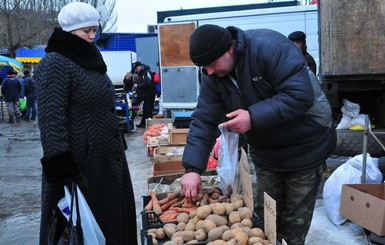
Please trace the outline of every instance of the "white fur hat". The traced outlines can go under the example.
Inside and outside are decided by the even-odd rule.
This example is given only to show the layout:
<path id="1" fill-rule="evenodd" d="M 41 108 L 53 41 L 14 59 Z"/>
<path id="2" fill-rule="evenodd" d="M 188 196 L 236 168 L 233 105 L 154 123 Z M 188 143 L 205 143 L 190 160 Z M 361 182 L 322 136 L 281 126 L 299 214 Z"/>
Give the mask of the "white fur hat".
<path id="1" fill-rule="evenodd" d="M 99 14 L 97 10 L 92 6 L 86 3 L 82 2 L 72 2 L 63 7 L 59 13 L 58 18 L 59 23 L 63 30 L 69 32 L 78 29 L 86 27 L 97 26 L 99 25 Z"/>

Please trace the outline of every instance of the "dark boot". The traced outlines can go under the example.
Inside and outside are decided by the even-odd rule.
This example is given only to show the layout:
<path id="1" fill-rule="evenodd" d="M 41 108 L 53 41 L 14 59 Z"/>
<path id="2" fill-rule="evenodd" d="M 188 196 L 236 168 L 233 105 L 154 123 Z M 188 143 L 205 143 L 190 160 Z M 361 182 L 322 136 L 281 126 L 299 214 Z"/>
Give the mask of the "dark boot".
<path id="1" fill-rule="evenodd" d="M 20 122 L 21 121 L 20 118 L 20 114 L 15 113 L 15 116 L 16 122 Z"/>
<path id="2" fill-rule="evenodd" d="M 14 123 L 15 121 L 14 120 L 14 116 L 9 116 L 9 121 L 8 119 L 7 123 Z"/>

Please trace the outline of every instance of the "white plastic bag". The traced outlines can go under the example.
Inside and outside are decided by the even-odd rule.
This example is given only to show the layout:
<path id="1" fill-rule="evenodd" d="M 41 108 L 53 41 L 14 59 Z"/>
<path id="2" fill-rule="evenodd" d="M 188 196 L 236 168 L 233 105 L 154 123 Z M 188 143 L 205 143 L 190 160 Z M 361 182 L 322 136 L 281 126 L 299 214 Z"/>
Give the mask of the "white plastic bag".
<path id="1" fill-rule="evenodd" d="M 81 191 L 77 186 L 77 190 L 80 214 L 82 230 L 83 230 L 84 244 L 86 245 L 105 244 L 105 238 L 91 211 Z M 64 187 L 65 193 L 65 197 L 67 205 L 71 203 L 71 194 L 67 186 Z M 74 224 L 76 224 L 76 210 L 75 208 L 72 216 Z"/>
<path id="2" fill-rule="evenodd" d="M 340 215 L 340 207 L 342 188 L 342 184 L 357 184 L 361 183 L 362 169 L 362 164 L 363 154 L 361 154 L 349 159 L 346 163 L 345 163 L 338 167 L 326 181 L 323 190 L 323 197 L 324 207 L 327 215 L 331 222 L 337 225 L 344 223 L 347 219 Z M 378 158 L 373 158 L 367 153 L 366 179 L 366 183 L 378 183 L 382 182 L 382 175 L 378 167 Z"/>
<path id="3" fill-rule="evenodd" d="M 239 181 L 237 181 L 236 177 L 238 173 L 238 146 L 239 136 L 237 133 L 231 132 L 225 128 L 220 125 L 219 124 L 219 128 L 222 134 L 221 137 L 221 142 L 219 156 L 219 160 L 217 170 L 218 175 L 220 178 L 220 183 L 219 188 L 221 189 L 222 193 L 226 194 L 237 193 L 239 190 Z"/>

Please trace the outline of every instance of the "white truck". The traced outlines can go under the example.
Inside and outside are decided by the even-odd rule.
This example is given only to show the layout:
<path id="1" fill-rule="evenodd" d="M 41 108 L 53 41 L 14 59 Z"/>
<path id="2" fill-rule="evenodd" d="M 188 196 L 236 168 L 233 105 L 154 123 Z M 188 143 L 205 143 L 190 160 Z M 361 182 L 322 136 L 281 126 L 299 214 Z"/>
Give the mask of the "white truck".
<path id="1" fill-rule="evenodd" d="M 190 110 L 195 108 L 199 92 L 200 70 L 191 61 L 188 54 L 188 48 L 189 36 L 198 26 L 206 24 L 216 24 L 224 27 L 231 26 L 235 26 L 242 29 L 269 28 L 280 32 L 286 36 L 294 31 L 302 31 L 306 33 L 307 37 L 308 52 L 313 56 L 318 64 L 318 20 L 317 5 L 298 5 L 297 1 L 286 2 L 242 5 L 197 9 L 168 11 L 158 12 L 159 58 L 162 89 L 161 88 L 162 98 L 161 102 L 167 116 L 170 114 L 166 111 L 179 110 Z"/>
<path id="2" fill-rule="evenodd" d="M 105 62 L 107 66 L 107 74 L 112 81 L 113 84 L 115 88 L 122 88 L 123 86 L 123 79 L 127 72 L 131 71 L 132 67 L 132 63 L 133 63 L 138 60 L 137 59 L 136 53 L 131 51 L 101 51 L 101 53 Z"/>

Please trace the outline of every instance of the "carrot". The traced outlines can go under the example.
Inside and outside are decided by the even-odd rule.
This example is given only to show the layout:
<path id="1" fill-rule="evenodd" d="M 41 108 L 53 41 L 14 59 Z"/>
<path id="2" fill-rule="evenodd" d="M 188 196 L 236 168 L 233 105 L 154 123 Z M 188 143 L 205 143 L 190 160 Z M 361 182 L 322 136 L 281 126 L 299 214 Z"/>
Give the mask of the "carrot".
<path id="1" fill-rule="evenodd" d="M 189 213 L 197 209 L 197 207 L 185 208 L 174 207 L 170 207 L 169 210 L 173 210 L 179 212 Z"/>
<path id="2" fill-rule="evenodd" d="M 164 211 L 169 208 L 170 208 L 171 205 L 179 200 L 180 199 L 175 198 L 166 203 L 161 206 L 162 211 Z"/>
<path id="3" fill-rule="evenodd" d="M 180 193 L 178 192 L 171 192 L 167 193 L 167 196 L 170 200 L 175 198 L 179 197 Z"/>
<path id="4" fill-rule="evenodd" d="M 183 208 L 194 208 L 195 207 L 196 209 L 197 206 L 193 204 L 184 203 L 180 206 Z"/>
<path id="5" fill-rule="evenodd" d="M 206 191 L 203 196 L 201 201 L 200 202 L 200 206 L 206 205 L 210 203 L 209 199 L 210 199 L 209 195 Z"/>
<path id="6" fill-rule="evenodd" d="M 178 199 L 178 201 L 172 204 L 171 207 L 179 207 L 182 203 L 183 205 L 183 198 L 182 200 Z"/>
<path id="7" fill-rule="evenodd" d="M 170 200 L 170 199 L 166 197 L 166 198 L 159 200 L 159 205 L 161 205 L 161 206 L 169 202 Z"/>
<path id="8" fill-rule="evenodd" d="M 172 212 L 167 212 L 163 214 L 158 218 L 160 218 L 162 222 L 167 222 L 176 220 L 177 215 L 181 213 L 174 211 Z"/>
<path id="9" fill-rule="evenodd" d="M 145 211 L 151 211 L 153 206 L 152 201 L 152 199 L 150 199 L 148 203 L 144 208 Z"/>
<path id="10" fill-rule="evenodd" d="M 153 206 L 153 210 L 157 215 L 161 215 L 162 214 L 162 210 L 159 204 L 156 194 L 156 192 L 151 191 L 150 194 L 152 201 Z"/>

